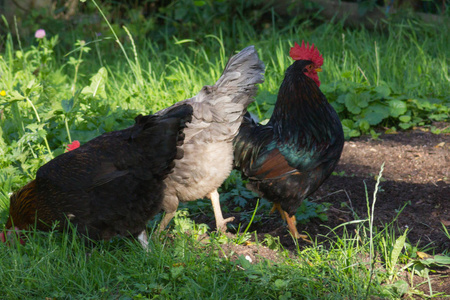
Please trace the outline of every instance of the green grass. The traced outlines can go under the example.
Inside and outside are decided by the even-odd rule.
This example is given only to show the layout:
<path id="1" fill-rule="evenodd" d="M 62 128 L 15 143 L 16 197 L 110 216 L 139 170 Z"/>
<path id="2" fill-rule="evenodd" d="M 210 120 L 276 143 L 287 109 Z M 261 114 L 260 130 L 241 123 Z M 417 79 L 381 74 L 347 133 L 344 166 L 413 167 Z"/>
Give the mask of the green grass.
<path id="1" fill-rule="evenodd" d="M 415 252 L 409 252 L 410 246 L 404 239 L 406 232 L 400 237 L 395 236 L 392 223 L 379 232 L 370 230 L 372 215 L 367 219 L 350 222 L 357 227 L 352 234 L 346 230 L 349 224 L 341 224 L 341 234 L 336 234 L 338 228 L 330 229 L 328 242 L 322 243 L 315 242 L 311 247 L 298 248 L 291 255 L 273 238 L 267 235 L 265 240 L 257 243 L 258 247 L 268 247 L 277 251 L 279 257 L 275 261 L 263 260 L 252 264 L 243 256 L 232 259 L 233 253 L 223 250 L 225 243 L 237 243 L 239 237 L 233 240 L 217 234 L 205 235 L 205 226 L 191 221 L 185 212 L 181 210 L 174 219 L 174 226 L 169 234 L 158 238 L 152 233 L 156 226 L 149 228 L 151 233 L 150 252 L 145 251 L 136 240 L 116 239 L 109 242 L 101 242 L 94 246 L 85 243 L 75 233 L 45 233 L 32 231 L 27 234 L 27 243 L 23 246 L 16 241 L 9 245 L 0 244 L 0 277 L 2 284 L 0 295 L 2 299 L 45 298 L 108 299 L 112 298 L 129 299 L 241 299 L 354 299 L 379 297 L 384 299 L 397 298 L 403 295 L 424 295 L 414 287 L 409 288 L 404 280 L 399 278 L 400 272 L 407 269 L 411 278 L 421 276 L 426 283 L 428 274 L 436 265 L 444 267 L 450 264 L 449 257 L 437 256 L 430 261 L 414 258 Z M 7 202 L 7 197 L 1 197 L 1 202 Z M 371 261 L 371 253 L 376 255 Z M 405 268 L 403 262 L 408 262 Z"/>
<path id="2" fill-rule="evenodd" d="M 224 257 L 222 249 L 223 239 L 214 235 L 209 239 L 200 241 L 195 233 L 200 229 L 182 214 L 175 218 L 175 238 L 154 239 L 150 244 L 152 252 L 145 252 L 136 241 L 118 240 L 101 243 L 95 247 L 86 246 L 76 235 L 68 234 L 30 232 L 26 246 L 0 244 L 0 252 L 2 288 L 0 295 L 4 298 L 41 298 L 45 297 L 58 298 L 131 298 L 135 299 L 160 297 L 174 299 L 276 299 L 311 298 L 332 299 L 354 297 L 358 298 L 365 294 L 387 297 L 396 293 L 391 289 L 380 285 L 383 274 L 376 271 L 376 276 L 367 290 L 370 266 L 363 258 L 367 257 L 367 244 L 361 244 L 358 239 L 345 234 L 332 241 L 331 246 L 318 245 L 298 250 L 296 258 L 288 258 L 287 252 L 279 250 L 279 261 L 264 261 L 252 265 L 241 255 L 236 261 Z M 191 226 L 184 226 L 187 222 Z"/>
<path id="3" fill-rule="evenodd" d="M 1 257 L 2 298 L 41 298 L 45 297 L 72 298 L 132 298 L 157 297 L 181 299 L 233 299 L 237 298 L 268 299 L 287 299 L 305 296 L 315 298 L 336 299 L 336 295 L 349 296 L 357 296 L 365 293 L 367 271 L 354 255 L 355 248 L 350 253 L 341 248 L 327 250 L 322 247 L 309 248 L 298 252 L 300 259 L 285 259 L 278 263 L 267 261 L 252 265 L 243 257 L 233 261 L 219 256 L 221 246 L 214 241 L 205 245 L 186 235 L 179 236 L 173 240 L 163 240 L 151 244 L 153 252 L 147 253 L 136 243 L 123 241 L 86 249 L 79 240 L 68 235 L 42 235 L 31 238 L 25 247 L 11 248 L 1 245 Z M 379 286 L 373 285 L 370 294 L 388 293 Z"/>
<path id="4" fill-rule="evenodd" d="M 270 116 L 285 69 L 292 63 L 287 53 L 293 44 L 303 39 L 315 43 L 324 57 L 321 89 L 340 114 L 347 137 L 370 133 L 375 137 L 384 126 L 396 131 L 423 124 L 438 133 L 430 122 L 449 120 L 450 100 L 448 90 L 450 57 L 449 22 L 437 26 L 409 20 L 387 24 L 384 30 L 347 29 L 340 24 L 322 24 L 298 18 L 283 23 L 273 13 L 271 22 L 258 25 L 239 8 L 240 17 L 233 18 L 216 16 L 208 18 L 195 6 L 195 14 L 187 14 L 184 27 L 171 19 L 170 10 L 165 16 L 168 21 L 158 27 L 153 17 L 144 19 L 130 9 L 131 22 L 125 24 L 130 33 L 116 24 L 111 24 L 116 36 L 112 34 L 106 22 L 74 28 L 69 34 L 50 25 L 46 39 L 37 40 L 32 37 L 13 37 L 10 33 L 2 39 L 0 57 L 0 90 L 7 94 L 0 97 L 0 223 L 6 222 L 10 193 L 34 178 L 37 169 L 50 159 L 64 152 L 65 145 L 75 139 L 84 142 L 107 131 L 122 129 L 130 125 L 137 114 L 154 112 L 193 95 L 205 84 L 213 84 L 220 75 L 229 56 L 253 43 L 266 65 L 266 79 L 250 109 L 264 119 Z M 330 228 L 330 242 L 298 249 L 290 259 L 274 238 L 267 237 L 263 244 L 279 250 L 281 261 L 250 264 L 242 257 L 235 261 L 221 255 L 222 242 L 240 242 L 213 235 L 206 244 L 198 240 L 199 231 L 204 232 L 204 226 L 193 224 L 181 213 L 175 221 L 174 237 L 151 242 L 152 253 L 146 253 L 136 242 L 119 240 L 88 248 L 78 237 L 68 234 L 30 232 L 26 246 L 0 245 L 0 298 L 147 298 L 280 299 L 303 298 L 321 299 L 358 298 L 377 295 L 386 298 L 416 293 L 414 288 L 407 290 L 397 276 L 403 263 L 412 258 L 417 260 L 407 269 L 412 275 L 426 277 L 423 270 L 432 268 L 414 257 L 417 250 L 400 235 L 395 236 L 392 223 L 382 232 L 373 232 L 367 220 L 359 221 L 357 233 L 334 234 Z M 169 8 L 183 15 L 182 5 Z M 85 28 L 93 27 L 103 34 L 99 36 Z M 419 274 L 411 269 L 421 264 L 423 272 Z M 245 193 L 240 190 L 230 194 L 241 196 Z M 116 37 L 122 43 L 123 51 L 115 41 Z M 201 21 L 207 22 L 207 26 L 198 27 Z M 55 24 L 48 20 L 44 19 L 42 24 Z M 97 9 L 89 2 L 92 11 Z M 135 16 L 140 23 L 133 22 Z"/>

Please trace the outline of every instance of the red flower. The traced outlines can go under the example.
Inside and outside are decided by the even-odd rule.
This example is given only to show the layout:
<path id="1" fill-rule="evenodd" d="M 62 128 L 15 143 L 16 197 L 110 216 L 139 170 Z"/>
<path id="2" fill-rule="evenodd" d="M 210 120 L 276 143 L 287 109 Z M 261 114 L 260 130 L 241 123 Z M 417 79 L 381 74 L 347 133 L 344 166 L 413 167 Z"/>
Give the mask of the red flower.
<path id="1" fill-rule="evenodd" d="M 19 228 L 15 226 L 14 231 L 12 229 L 6 230 L 6 236 L 4 232 L 1 232 L 0 235 L 0 240 L 2 243 L 6 243 L 10 245 L 14 240 L 14 234 L 16 235 L 21 245 L 25 245 L 25 241 L 20 238 L 21 233 Z"/>
<path id="2" fill-rule="evenodd" d="M 80 142 L 78 140 L 74 140 L 71 144 L 68 144 L 66 149 L 67 151 L 71 151 L 76 149 L 80 147 Z"/>

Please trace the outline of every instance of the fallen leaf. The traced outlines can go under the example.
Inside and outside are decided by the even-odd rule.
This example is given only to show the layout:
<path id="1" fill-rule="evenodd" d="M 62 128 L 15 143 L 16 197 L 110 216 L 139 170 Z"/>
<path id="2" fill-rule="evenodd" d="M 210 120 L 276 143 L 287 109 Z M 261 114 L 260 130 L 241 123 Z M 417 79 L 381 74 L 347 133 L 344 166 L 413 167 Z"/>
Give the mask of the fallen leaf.
<path id="1" fill-rule="evenodd" d="M 440 222 L 445 226 L 450 226 L 450 221 L 446 220 L 442 220 L 441 218 Z"/>
<path id="2" fill-rule="evenodd" d="M 173 267 L 181 267 L 181 266 L 185 267 L 187 265 L 184 263 L 175 263 L 174 262 Z"/>
<path id="3" fill-rule="evenodd" d="M 421 259 L 433 257 L 423 252 L 418 251 L 416 252 L 418 257 Z"/>

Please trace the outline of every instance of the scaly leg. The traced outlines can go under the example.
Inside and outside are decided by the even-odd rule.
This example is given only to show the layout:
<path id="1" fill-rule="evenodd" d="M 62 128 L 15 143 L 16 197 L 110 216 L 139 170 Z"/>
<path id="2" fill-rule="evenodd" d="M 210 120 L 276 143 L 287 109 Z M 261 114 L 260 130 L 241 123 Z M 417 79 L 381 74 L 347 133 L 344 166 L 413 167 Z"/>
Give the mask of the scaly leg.
<path id="1" fill-rule="evenodd" d="M 284 212 L 281 207 L 280 203 L 274 203 L 274 204 L 269 214 L 271 214 L 275 212 L 275 210 L 278 210 L 280 214 L 282 219 L 285 221 L 286 221 L 286 219 L 284 213 Z"/>
<path id="2" fill-rule="evenodd" d="M 206 196 L 211 200 L 214 212 L 216 223 L 216 227 L 218 231 L 226 232 L 227 227 L 226 226 L 227 223 L 232 221 L 236 218 L 232 217 L 229 218 L 225 219 L 224 219 L 221 211 L 219 194 L 217 190 L 217 189 Z"/>
<path id="3" fill-rule="evenodd" d="M 167 212 L 166 212 L 164 217 L 160 224 L 160 229 L 159 227 L 158 233 L 160 233 L 165 230 L 165 229 L 174 216 L 175 216 L 176 210 L 168 214 Z"/>
<path id="4" fill-rule="evenodd" d="M 288 228 L 295 238 L 299 239 L 300 238 L 305 241 L 309 243 L 313 243 L 308 239 L 308 236 L 299 233 L 296 227 L 297 222 L 296 221 L 295 215 L 294 215 L 291 217 L 290 218 L 288 213 L 284 211 L 285 217 L 288 224 Z"/>
<path id="5" fill-rule="evenodd" d="M 309 243 L 313 243 L 309 240 L 307 235 L 303 235 L 299 233 L 296 227 L 297 222 L 294 214 L 291 218 L 289 214 L 282 209 L 280 203 L 274 203 L 274 204 L 270 212 L 270 214 L 277 210 L 279 211 L 282 219 L 287 222 L 288 226 L 289 229 L 293 236 L 298 239 L 300 238 L 305 241 Z"/>

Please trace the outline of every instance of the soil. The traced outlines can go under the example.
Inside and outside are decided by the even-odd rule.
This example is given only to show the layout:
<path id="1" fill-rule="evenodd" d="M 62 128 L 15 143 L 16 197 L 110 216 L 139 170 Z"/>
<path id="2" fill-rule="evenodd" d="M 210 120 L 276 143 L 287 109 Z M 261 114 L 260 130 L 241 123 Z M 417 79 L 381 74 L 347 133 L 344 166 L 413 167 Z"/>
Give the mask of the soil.
<path id="1" fill-rule="evenodd" d="M 384 168 L 376 200 L 374 215 L 374 224 L 379 232 L 392 221 L 397 234 L 408 228 L 407 241 L 412 245 L 426 250 L 427 254 L 449 253 L 450 240 L 443 232 L 443 223 L 450 232 L 450 134 L 435 135 L 424 128 L 394 134 L 382 134 L 376 141 L 370 137 L 363 137 L 346 141 L 340 162 L 335 171 L 338 175 L 331 176 L 308 200 L 315 202 L 331 204 L 327 212 L 328 220 L 324 222 L 317 218 L 304 225 L 296 225 L 299 231 L 307 234 L 321 243 L 326 240 L 324 236 L 330 233 L 330 229 L 349 221 L 367 218 L 366 186 L 371 206 L 377 176 L 383 163 Z M 270 215 L 266 212 L 261 212 L 262 221 L 250 227 L 250 231 L 256 230 L 260 242 L 267 233 L 279 239 L 284 248 L 290 250 L 295 255 L 296 246 L 288 232 L 286 225 L 276 213 Z M 431 275 L 433 293 L 441 292 L 450 296 L 450 273 L 448 268 Z M 228 249 L 232 253 L 249 255 L 254 262 L 257 255 L 274 260 L 277 256 L 276 252 L 256 248 L 261 246 L 240 246 Z M 419 285 L 419 289 L 429 296 L 429 287 L 427 283 Z M 234 215 L 237 219 L 231 223 L 239 224 L 241 213 L 237 214 L 224 214 L 224 218 Z M 196 221 L 204 222 L 214 229 L 214 222 L 201 217 Z M 423 282 L 424 278 L 415 276 L 416 283 Z M 354 226 L 347 226 L 348 232 L 353 232 Z M 300 246 L 307 246 L 308 242 L 300 241 Z M 436 124 L 445 128 L 448 123 Z M 243 220 L 240 228 L 245 228 L 246 224 Z M 342 234 L 342 227 L 337 233 Z M 229 207 L 233 208 L 231 202 Z"/>

